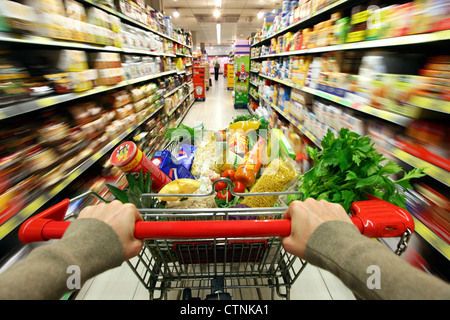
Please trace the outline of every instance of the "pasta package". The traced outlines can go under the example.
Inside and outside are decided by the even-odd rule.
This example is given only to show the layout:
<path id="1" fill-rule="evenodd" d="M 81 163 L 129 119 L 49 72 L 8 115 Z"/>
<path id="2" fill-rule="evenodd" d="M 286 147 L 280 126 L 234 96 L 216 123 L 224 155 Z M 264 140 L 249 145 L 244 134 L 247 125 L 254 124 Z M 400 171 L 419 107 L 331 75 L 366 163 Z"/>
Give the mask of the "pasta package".
<path id="1" fill-rule="evenodd" d="M 250 190 L 250 193 L 269 192 L 282 192 L 288 184 L 294 179 L 298 178 L 299 172 L 295 162 L 291 159 L 287 157 L 280 159 L 274 159 L 268 166 Z M 241 203 L 249 206 L 250 207 L 273 207 L 278 198 L 278 194 L 272 196 L 250 196 L 244 197 L 244 199 Z"/>
<path id="2" fill-rule="evenodd" d="M 191 174 L 197 177 L 204 176 L 218 171 L 215 161 L 216 157 L 216 145 L 215 141 L 211 140 L 208 141 L 204 140 L 198 143 L 197 147 L 191 168 Z"/>

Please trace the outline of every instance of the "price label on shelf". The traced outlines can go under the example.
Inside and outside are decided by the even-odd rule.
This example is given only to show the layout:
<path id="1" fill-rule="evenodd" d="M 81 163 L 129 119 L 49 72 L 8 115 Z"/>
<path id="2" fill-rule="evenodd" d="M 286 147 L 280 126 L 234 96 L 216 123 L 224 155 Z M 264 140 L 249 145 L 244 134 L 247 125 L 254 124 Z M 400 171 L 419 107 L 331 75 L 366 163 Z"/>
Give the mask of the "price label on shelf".
<path id="1" fill-rule="evenodd" d="M 54 105 L 59 103 L 59 100 L 55 97 L 49 97 L 47 98 L 43 98 L 36 101 L 37 105 L 42 108 Z"/>
<path id="2" fill-rule="evenodd" d="M 423 108 L 427 109 L 446 113 L 450 113 L 450 101 L 441 100 L 415 95 L 411 97 L 410 102 L 413 105 Z"/>

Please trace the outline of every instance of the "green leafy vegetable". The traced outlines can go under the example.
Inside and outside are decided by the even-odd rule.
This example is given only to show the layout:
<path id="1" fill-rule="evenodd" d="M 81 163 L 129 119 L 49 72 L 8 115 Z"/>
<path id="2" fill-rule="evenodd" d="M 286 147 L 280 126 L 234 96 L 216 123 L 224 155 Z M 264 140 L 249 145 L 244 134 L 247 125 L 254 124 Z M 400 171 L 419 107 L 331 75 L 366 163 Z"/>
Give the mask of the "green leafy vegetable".
<path id="1" fill-rule="evenodd" d="M 306 151 L 314 162 L 314 166 L 310 170 L 300 177 L 299 191 L 303 194 L 303 199 L 310 197 L 318 200 L 322 199 L 341 204 L 348 213 L 352 202 L 368 199 L 367 194 L 372 195 L 401 207 L 405 209 L 405 196 L 400 192 L 411 187 L 409 180 L 425 176 L 422 169 L 416 169 L 406 172 L 397 164 L 389 160 L 383 165 L 387 159 L 377 153 L 369 137 L 363 137 L 347 128 L 342 128 L 337 139 L 330 130 L 322 141 L 322 151 L 308 146 Z M 391 180 L 389 175 L 403 173 L 403 177 L 397 181 Z M 289 200 L 296 200 L 293 196 Z"/>
<path id="2" fill-rule="evenodd" d="M 149 171 L 145 176 L 141 170 L 137 177 L 130 173 L 125 174 L 128 183 L 128 187 L 126 190 L 122 190 L 112 185 L 108 184 L 106 185 L 109 190 L 114 196 L 115 198 L 123 203 L 130 203 L 134 204 L 138 208 L 159 208 L 163 206 L 163 205 L 157 198 L 153 197 L 140 197 L 144 193 L 150 193 L 152 186 L 152 181 L 150 173 Z"/>
<path id="3" fill-rule="evenodd" d="M 233 117 L 231 122 L 230 123 L 230 124 L 242 121 L 246 121 L 255 120 L 259 121 L 260 119 L 260 117 L 253 115 L 240 115 Z"/>
<path id="4" fill-rule="evenodd" d="M 239 202 L 239 198 L 241 198 L 237 196 L 235 197 L 230 201 L 229 201 L 226 199 L 220 199 L 215 196 L 214 199 L 215 197 L 216 206 L 219 208 L 228 208 L 232 206 L 237 205 Z"/>

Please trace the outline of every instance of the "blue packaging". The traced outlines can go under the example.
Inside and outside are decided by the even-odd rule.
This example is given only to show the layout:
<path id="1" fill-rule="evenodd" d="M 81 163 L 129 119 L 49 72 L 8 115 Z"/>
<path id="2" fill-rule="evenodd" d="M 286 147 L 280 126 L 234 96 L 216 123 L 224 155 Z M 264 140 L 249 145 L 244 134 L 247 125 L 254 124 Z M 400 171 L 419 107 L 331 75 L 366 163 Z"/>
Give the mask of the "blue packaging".
<path id="1" fill-rule="evenodd" d="M 171 179 L 174 180 L 184 178 L 191 179 L 195 179 L 193 176 L 185 166 L 175 159 L 169 151 L 156 151 L 151 161 L 163 172 Z"/>
<path id="2" fill-rule="evenodd" d="M 190 170 L 195 154 L 197 147 L 192 145 L 183 144 L 180 149 L 177 159 L 187 170 Z"/>

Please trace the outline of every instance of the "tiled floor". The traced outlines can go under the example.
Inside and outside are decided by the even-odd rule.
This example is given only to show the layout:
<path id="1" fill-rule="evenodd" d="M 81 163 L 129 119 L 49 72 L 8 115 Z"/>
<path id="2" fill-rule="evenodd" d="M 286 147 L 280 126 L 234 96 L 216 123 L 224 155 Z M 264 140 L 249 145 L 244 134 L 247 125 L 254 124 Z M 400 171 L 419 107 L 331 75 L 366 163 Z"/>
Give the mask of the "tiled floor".
<path id="1" fill-rule="evenodd" d="M 149 294 L 127 263 L 123 263 L 120 267 L 108 271 L 88 281 L 76 295 L 75 299 L 92 300 L 145 300 L 149 299 Z M 212 76 L 212 86 L 206 94 L 206 101 L 195 103 L 183 121 L 184 125 L 193 126 L 203 123 L 206 129 L 214 129 L 225 128 L 230 122 L 233 116 L 249 113 L 244 109 L 234 109 L 232 91 L 226 90 L 226 79 L 221 75 L 216 83 Z M 356 299 L 351 291 L 343 285 L 341 281 L 329 272 L 315 267 L 311 265 L 307 265 L 291 288 L 290 300 L 299 300 L 303 299 L 314 300 L 325 300 L 336 299 L 341 300 Z M 272 291 L 266 287 L 258 291 L 253 288 L 246 288 L 245 278 L 237 284 L 243 288 L 231 290 L 230 295 L 236 300 L 272 299 Z M 193 295 L 204 299 L 209 292 L 205 290 L 193 290 Z M 169 291 L 167 299 L 179 299 L 181 291 Z M 274 298 L 280 299 L 275 293 Z"/>

